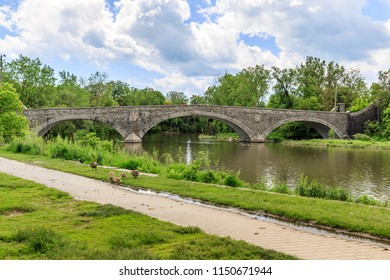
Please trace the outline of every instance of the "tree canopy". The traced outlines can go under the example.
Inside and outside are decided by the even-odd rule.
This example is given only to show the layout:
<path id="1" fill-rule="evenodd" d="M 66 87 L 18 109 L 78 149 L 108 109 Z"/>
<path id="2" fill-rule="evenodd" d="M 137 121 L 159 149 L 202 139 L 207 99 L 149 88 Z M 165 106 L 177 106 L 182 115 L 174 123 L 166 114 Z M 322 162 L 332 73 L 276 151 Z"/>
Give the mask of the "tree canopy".
<path id="1" fill-rule="evenodd" d="M 13 138 L 19 136 L 23 136 L 27 132 L 28 128 L 28 122 L 26 118 L 22 113 L 24 108 L 15 89 L 10 84 L 6 83 L 2 83 L 0 86 L 0 141 L 10 142 Z"/>

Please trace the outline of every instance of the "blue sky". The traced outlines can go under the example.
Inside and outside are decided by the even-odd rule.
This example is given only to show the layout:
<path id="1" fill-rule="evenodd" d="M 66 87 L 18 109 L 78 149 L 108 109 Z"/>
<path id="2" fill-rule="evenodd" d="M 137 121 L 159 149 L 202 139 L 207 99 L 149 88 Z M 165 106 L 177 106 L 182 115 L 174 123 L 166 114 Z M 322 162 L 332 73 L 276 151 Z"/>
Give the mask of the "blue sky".
<path id="1" fill-rule="evenodd" d="M 106 72 L 111 80 L 120 80 L 138 88 L 151 87 L 166 93 L 173 90 L 185 92 L 189 96 L 193 94 L 201 94 L 212 84 L 216 76 L 226 73 L 235 73 L 247 67 L 258 65 L 283 67 L 293 67 L 303 62 L 307 56 L 315 56 L 325 60 L 338 62 L 348 68 L 359 69 L 368 83 L 376 81 L 378 71 L 390 69 L 390 0 L 239 0 L 201 0 L 197 1 L 173 0 L 85 0 L 81 1 L 67 0 L 46 1 L 40 0 L 0 0 L 0 53 L 5 55 L 8 62 L 21 54 L 33 58 L 38 58 L 57 72 L 64 70 L 85 78 L 97 71 Z"/>

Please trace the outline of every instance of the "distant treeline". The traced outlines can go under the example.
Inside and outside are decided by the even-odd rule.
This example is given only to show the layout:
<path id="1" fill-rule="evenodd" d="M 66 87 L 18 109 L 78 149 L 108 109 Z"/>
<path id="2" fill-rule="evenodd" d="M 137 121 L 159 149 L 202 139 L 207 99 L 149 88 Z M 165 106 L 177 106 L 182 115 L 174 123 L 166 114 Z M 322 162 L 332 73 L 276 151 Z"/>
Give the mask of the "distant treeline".
<path id="1" fill-rule="evenodd" d="M 382 110 L 382 123 L 375 122 L 367 124 L 367 134 L 373 137 L 386 138 L 390 137 L 390 69 L 378 72 L 378 81 L 369 85 L 358 69 L 348 69 L 334 62 L 329 62 L 313 57 L 307 57 L 305 62 L 293 68 L 282 69 L 277 67 L 269 69 L 262 65 L 246 68 L 235 74 L 226 73 L 216 78 L 203 95 L 192 95 L 189 99 L 184 92 L 172 91 L 165 94 L 152 88 L 139 89 L 121 81 L 112 81 L 106 73 L 97 72 L 84 79 L 66 71 L 59 72 L 59 79 L 55 78 L 55 71 L 48 65 L 43 65 L 39 58 L 33 59 L 22 55 L 9 62 L 5 61 L 3 67 L 3 82 L 11 84 L 16 90 L 23 105 L 29 108 L 52 107 L 78 107 L 115 106 L 201 104 L 257 107 L 330 111 L 339 103 L 345 103 L 348 111 L 357 111 L 376 101 Z M 229 127 L 217 121 L 199 118 L 184 117 L 166 121 L 153 128 L 151 132 L 192 132 L 209 134 L 232 131 Z M 111 137 L 115 132 L 109 127 L 88 121 L 76 121 L 60 124 L 51 130 L 48 137 L 60 134 L 64 136 L 72 136 L 76 130 L 83 129 L 95 132 L 102 137 Z M 319 137 L 314 131 L 299 123 L 291 123 L 283 126 L 274 133 L 272 137 L 295 139 Z"/>

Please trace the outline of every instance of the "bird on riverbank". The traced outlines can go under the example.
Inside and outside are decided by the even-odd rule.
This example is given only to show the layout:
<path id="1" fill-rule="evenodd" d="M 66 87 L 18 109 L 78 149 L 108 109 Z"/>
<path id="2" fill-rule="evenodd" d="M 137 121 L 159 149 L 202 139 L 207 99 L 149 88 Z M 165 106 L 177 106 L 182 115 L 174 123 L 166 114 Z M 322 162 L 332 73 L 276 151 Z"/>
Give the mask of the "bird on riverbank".
<path id="1" fill-rule="evenodd" d="M 92 162 L 91 164 L 90 162 L 90 167 L 95 170 L 97 170 L 98 163 L 96 162 Z"/>
<path id="2" fill-rule="evenodd" d="M 140 172 L 137 170 L 133 170 L 132 169 L 131 174 L 134 178 L 137 178 L 139 176 Z"/>
<path id="3" fill-rule="evenodd" d="M 114 172 L 110 172 L 109 175 L 108 181 L 111 183 L 115 183 L 117 184 L 121 183 L 121 179 L 120 177 L 116 177 Z"/>

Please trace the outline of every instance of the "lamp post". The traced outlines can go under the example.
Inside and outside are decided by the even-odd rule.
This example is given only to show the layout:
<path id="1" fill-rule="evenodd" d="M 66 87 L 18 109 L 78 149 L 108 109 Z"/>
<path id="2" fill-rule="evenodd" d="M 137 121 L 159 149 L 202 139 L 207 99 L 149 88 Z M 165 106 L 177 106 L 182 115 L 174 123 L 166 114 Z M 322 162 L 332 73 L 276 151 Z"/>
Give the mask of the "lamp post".
<path id="1" fill-rule="evenodd" d="M 337 84 L 336 82 L 335 91 L 335 96 L 334 109 L 336 113 L 337 111 Z"/>
<path id="2" fill-rule="evenodd" d="M 0 84 L 2 84 L 3 80 L 3 57 L 6 57 L 6 55 L 0 54 Z"/>

